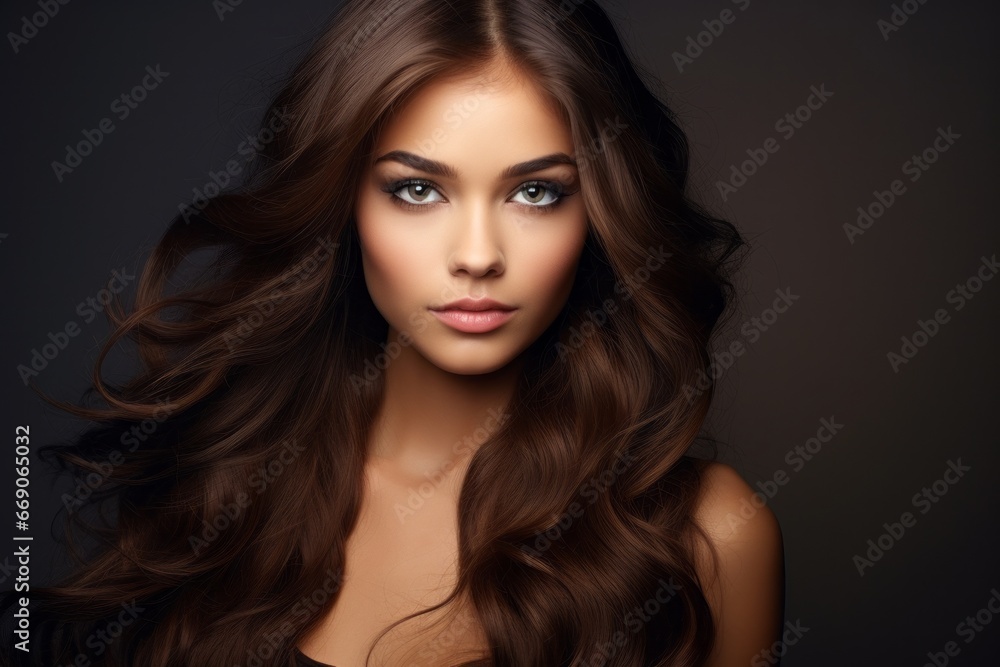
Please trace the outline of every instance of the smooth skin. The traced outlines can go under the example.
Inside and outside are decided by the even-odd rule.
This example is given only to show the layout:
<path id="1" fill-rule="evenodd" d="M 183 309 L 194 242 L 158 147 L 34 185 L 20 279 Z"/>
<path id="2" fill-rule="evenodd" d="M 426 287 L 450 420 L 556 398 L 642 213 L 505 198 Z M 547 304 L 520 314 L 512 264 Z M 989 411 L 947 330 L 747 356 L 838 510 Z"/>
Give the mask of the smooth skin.
<path id="1" fill-rule="evenodd" d="M 570 159 L 575 150 L 567 124 L 550 99 L 527 76 L 500 65 L 488 72 L 430 82 L 401 107 L 382 130 L 357 193 L 355 213 L 366 285 L 377 308 L 389 324 L 388 341 L 400 347 L 385 371 L 385 392 L 370 436 L 365 489 L 359 520 L 346 545 L 345 579 L 340 596 L 328 616 L 300 644 L 300 651 L 315 660 L 339 667 L 360 667 L 373 636 L 392 621 L 444 598 L 453 588 L 457 562 L 457 502 L 467 464 L 484 435 L 500 424 L 497 416 L 512 393 L 522 365 L 522 353 L 552 323 L 568 298 L 589 225 L 579 186 L 579 172 Z M 712 666 L 749 665 L 752 657 L 775 640 L 780 629 L 781 545 L 778 524 L 766 506 L 734 533 L 724 519 L 728 512 L 736 512 L 751 490 L 731 467 L 710 463 L 697 517 L 723 552 L 720 579 L 706 591 L 721 626 L 720 639 Z M 381 641 L 373 664 L 391 664 L 396 650 L 435 642 L 450 648 L 447 656 L 424 652 L 427 666 L 440 664 L 461 647 L 469 659 L 485 649 L 485 638 L 468 613 L 456 629 L 420 637 L 405 628 L 426 628 L 427 622 L 405 624 Z M 465 296 L 492 298 L 517 308 L 512 318 L 493 332 L 473 334 L 455 331 L 427 310 Z"/>
<path id="2" fill-rule="evenodd" d="M 753 490 L 732 466 L 712 461 L 705 466 L 702 490 L 694 519 L 711 540 L 718 553 L 718 569 L 714 577 L 704 548 L 698 548 L 699 573 L 716 623 L 717 636 L 713 652 L 704 667 L 775 665 L 781 651 L 770 652 L 782 629 L 784 598 L 784 567 L 783 540 L 779 523 L 772 510 L 766 505 L 759 507 Z"/>

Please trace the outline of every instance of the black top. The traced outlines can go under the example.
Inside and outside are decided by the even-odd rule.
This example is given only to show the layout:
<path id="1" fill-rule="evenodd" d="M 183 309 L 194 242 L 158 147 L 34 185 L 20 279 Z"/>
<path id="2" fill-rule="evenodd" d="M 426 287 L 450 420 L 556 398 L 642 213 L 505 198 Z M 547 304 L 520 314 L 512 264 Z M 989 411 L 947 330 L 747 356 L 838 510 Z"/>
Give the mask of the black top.
<path id="1" fill-rule="evenodd" d="M 313 660 L 299 651 L 296 647 L 294 651 L 296 662 L 300 667 L 336 667 Z"/>

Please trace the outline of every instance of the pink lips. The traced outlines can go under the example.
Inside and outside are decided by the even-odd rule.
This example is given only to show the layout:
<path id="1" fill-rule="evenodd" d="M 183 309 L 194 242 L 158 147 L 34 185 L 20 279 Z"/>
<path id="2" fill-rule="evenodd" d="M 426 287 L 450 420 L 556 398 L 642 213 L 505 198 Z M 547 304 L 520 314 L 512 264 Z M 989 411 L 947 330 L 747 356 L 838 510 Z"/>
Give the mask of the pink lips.
<path id="1" fill-rule="evenodd" d="M 494 330 L 510 319 L 516 308 L 488 298 L 479 299 L 463 298 L 436 308 L 430 309 L 434 316 L 447 325 L 457 330 L 468 333 L 484 333 Z"/>

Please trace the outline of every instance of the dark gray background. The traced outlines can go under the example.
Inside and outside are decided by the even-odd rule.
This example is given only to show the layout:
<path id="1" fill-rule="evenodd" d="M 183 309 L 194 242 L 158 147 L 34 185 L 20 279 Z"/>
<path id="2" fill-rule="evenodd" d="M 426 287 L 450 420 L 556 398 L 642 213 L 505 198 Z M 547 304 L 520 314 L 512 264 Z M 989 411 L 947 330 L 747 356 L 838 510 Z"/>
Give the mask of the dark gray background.
<path id="1" fill-rule="evenodd" d="M 1000 280 L 991 280 L 959 311 L 945 296 L 999 250 L 994 194 L 998 175 L 996 6 L 990 2 L 900 2 L 919 9 L 886 40 L 876 24 L 894 11 L 891 2 L 810 3 L 752 0 L 743 12 L 730 0 L 679 2 L 605 1 L 640 62 L 655 72 L 693 143 L 692 181 L 708 206 L 737 223 L 756 249 L 744 275 L 745 302 L 718 344 L 742 339 L 746 350 L 723 375 L 712 421 L 715 433 L 731 445 L 724 455 L 753 486 L 784 470 L 787 480 L 768 501 L 784 527 L 787 564 L 787 620 L 809 628 L 786 652 L 784 665 L 922 665 L 951 640 L 961 649 L 951 665 L 988 665 L 1000 655 L 1000 616 L 969 641 L 955 626 L 984 607 L 1000 580 L 997 527 L 996 336 Z M 12 447 L 15 425 L 30 424 L 34 447 L 73 432 L 73 425 L 24 387 L 15 369 L 73 319 L 83 329 L 36 379 L 41 387 L 66 401 L 78 398 L 107 327 L 102 318 L 84 324 L 75 306 L 104 287 L 114 268 L 136 269 L 180 205 L 224 166 L 255 125 L 275 84 L 326 19 L 333 3 L 316 0 L 244 1 L 220 21 L 211 2 L 162 3 L 80 2 L 65 4 L 16 54 L 7 42 L 0 47 L 5 94 L 3 182 L 8 213 L 0 231 L 0 262 L 10 298 L 5 311 L 3 428 Z M 140 82 L 147 64 L 170 74 L 115 130 L 60 184 L 50 165 L 108 115 L 111 100 Z M 52 550 L 46 548 L 47 525 L 59 504 L 57 487 L 47 503 L 37 495 L 50 489 L 47 473 L 37 464 L 32 473 L 34 553 L 32 583 L 48 582 Z M 715 185 L 770 136 L 781 148 L 724 202 Z M 886 357 L 941 307 L 951 316 L 911 361 L 894 373 Z M 849 243 L 843 227 L 898 177 L 907 189 L 865 233 Z M 852 560 L 907 510 L 917 522 L 861 577 Z M 931 145 L 940 126 L 961 135 L 915 183 L 901 171 L 904 162 Z M 671 57 L 729 7 L 736 17 L 681 73 Z M 958 459 L 971 469 L 922 515 L 910 500 Z M 775 130 L 775 121 L 806 102 L 813 85 L 834 93 L 790 139 Z M 815 435 L 824 417 L 844 425 L 799 471 L 785 456 Z M 739 328 L 770 307 L 779 288 L 799 296 L 754 342 Z M 19 32 L 23 17 L 39 11 L 37 3 L 17 1 L 0 8 L 0 29 Z M 13 501 L 13 459 L 0 464 L 0 501 Z M 3 535 L 12 531 L 13 516 L 4 513 Z M 3 569 L 0 586 L 11 586 L 9 570 Z M 0 562 L 14 547 L 5 539 Z"/>

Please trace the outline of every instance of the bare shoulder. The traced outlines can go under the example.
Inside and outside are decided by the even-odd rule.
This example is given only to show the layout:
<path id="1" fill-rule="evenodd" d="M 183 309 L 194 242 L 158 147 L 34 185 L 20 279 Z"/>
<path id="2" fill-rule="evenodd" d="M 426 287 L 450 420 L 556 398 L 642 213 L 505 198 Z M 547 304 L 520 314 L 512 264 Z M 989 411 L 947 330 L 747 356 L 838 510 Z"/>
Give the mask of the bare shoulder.
<path id="1" fill-rule="evenodd" d="M 776 515 L 733 467 L 719 462 L 706 462 L 703 466 L 701 491 L 695 513 L 695 519 L 700 526 L 717 545 L 741 543 L 753 543 L 762 548 L 780 546 L 781 540 L 781 530 Z"/>
<path id="2" fill-rule="evenodd" d="M 783 621 L 784 587 L 783 539 L 777 516 L 734 468 L 719 462 L 704 463 L 701 491 L 696 505 L 694 520 L 705 533 L 719 559 L 713 562 L 704 546 L 700 546 L 696 554 L 699 572 L 716 624 L 716 646 L 706 667 L 751 663 L 771 647 L 780 634 Z"/>

